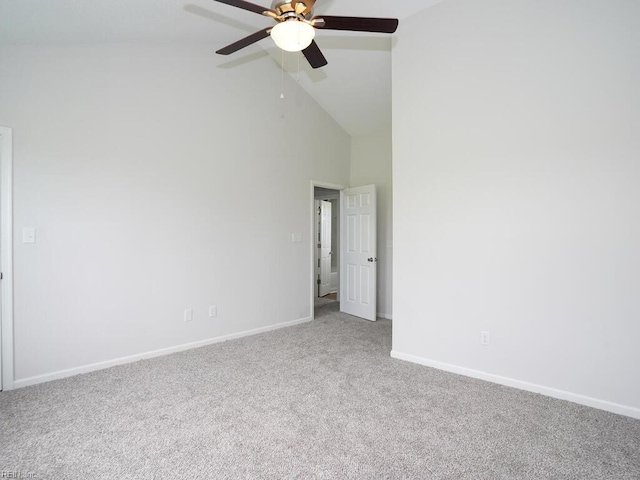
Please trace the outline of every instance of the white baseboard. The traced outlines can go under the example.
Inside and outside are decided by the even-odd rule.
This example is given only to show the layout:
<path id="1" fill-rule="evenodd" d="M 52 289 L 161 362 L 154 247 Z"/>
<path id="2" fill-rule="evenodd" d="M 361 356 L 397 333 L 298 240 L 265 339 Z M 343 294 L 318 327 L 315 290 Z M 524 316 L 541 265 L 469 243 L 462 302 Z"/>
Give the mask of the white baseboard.
<path id="1" fill-rule="evenodd" d="M 378 312 L 377 315 L 378 318 L 383 318 L 388 320 L 392 320 L 392 316 L 393 315 L 389 314 Z"/>
<path id="2" fill-rule="evenodd" d="M 309 322 L 313 319 L 310 317 L 259 328 L 184 344 L 166 348 L 105 361 L 81 366 L 17 380 L 14 381 L 13 388 L 19 388 L 60 379 L 104 369 L 119 365 L 127 364 L 146 359 L 167 355 L 218 343 L 275 330 Z"/>
<path id="3" fill-rule="evenodd" d="M 396 351 L 392 351 L 390 357 L 430 367 L 449 372 L 483 380 L 502 385 L 548 396 L 554 398 L 564 400 L 591 407 L 634 418 L 640 419 L 640 409 L 561 390 L 497 375 L 441 362 Z"/>

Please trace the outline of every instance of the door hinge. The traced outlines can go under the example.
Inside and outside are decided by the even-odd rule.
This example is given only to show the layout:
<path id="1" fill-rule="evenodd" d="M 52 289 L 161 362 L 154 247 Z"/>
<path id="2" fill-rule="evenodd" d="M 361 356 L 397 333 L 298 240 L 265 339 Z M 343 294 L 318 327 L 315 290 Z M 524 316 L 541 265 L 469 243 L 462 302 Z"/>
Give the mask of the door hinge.
<path id="1" fill-rule="evenodd" d="M 3 278 L 3 274 L 4 273 L 0 272 L 0 280 L 4 279 Z"/>

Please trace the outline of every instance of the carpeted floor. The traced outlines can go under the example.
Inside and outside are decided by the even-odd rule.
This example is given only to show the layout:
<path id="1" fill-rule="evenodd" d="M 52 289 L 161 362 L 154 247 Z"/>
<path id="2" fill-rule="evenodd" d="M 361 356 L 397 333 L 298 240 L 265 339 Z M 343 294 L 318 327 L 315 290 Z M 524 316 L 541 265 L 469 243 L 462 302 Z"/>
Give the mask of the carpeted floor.
<path id="1" fill-rule="evenodd" d="M 315 307 L 321 307 L 334 302 L 337 302 L 336 294 L 329 294 L 329 295 L 322 297 L 315 297 Z"/>
<path id="2" fill-rule="evenodd" d="M 0 394 L 0 470 L 45 479 L 217 479 L 225 478 L 500 479 L 640 479 L 640 421 L 391 359 L 391 324 L 385 320 L 372 323 L 338 313 L 336 301 L 317 307 L 315 322 L 242 339 Z"/>

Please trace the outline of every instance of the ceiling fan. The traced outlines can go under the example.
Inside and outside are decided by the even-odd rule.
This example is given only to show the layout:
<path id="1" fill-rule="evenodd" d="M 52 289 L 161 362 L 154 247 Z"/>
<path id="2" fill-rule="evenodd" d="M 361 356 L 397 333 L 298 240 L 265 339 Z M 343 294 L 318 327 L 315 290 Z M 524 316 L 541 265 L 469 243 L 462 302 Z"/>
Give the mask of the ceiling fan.
<path id="1" fill-rule="evenodd" d="M 215 52 L 222 55 L 228 55 L 270 36 L 281 49 L 293 52 L 301 51 L 307 60 L 314 69 L 327 65 L 327 61 L 315 41 L 315 29 L 338 30 L 384 33 L 394 33 L 398 26 L 399 20 L 390 18 L 350 17 L 340 16 L 313 16 L 313 7 L 317 0 L 274 0 L 270 9 L 242 0 L 213 0 L 272 18 L 277 24 L 259 31 L 221 49 Z"/>

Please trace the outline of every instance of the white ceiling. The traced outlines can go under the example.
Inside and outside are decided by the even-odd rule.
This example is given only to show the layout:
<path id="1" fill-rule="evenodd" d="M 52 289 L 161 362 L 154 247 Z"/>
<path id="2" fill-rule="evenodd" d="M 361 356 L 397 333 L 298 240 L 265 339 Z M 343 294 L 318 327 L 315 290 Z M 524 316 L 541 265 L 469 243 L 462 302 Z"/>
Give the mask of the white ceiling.
<path id="1" fill-rule="evenodd" d="M 204 42 L 212 44 L 212 52 L 271 24 L 268 18 L 210 0 L 0 0 L 0 44 L 45 44 L 143 42 Z M 299 81 L 301 86 L 353 136 L 373 133 L 390 124 L 391 114 L 391 35 L 327 31 L 318 31 L 316 39 L 329 63 L 326 67 L 313 71 L 304 60 L 298 62 L 299 54 L 285 54 L 285 67 L 294 77 L 298 77 L 298 63 L 300 68 Z M 403 19 L 443 0 L 317 0 L 315 14 L 400 18 L 400 33 Z M 231 56 L 215 59 L 228 68 L 233 68 L 234 62 L 258 61 L 259 57 L 270 55 L 275 59 L 274 68 L 279 68 L 281 53 L 268 38 Z M 251 3 L 269 6 L 271 0 L 255 0 Z"/>

